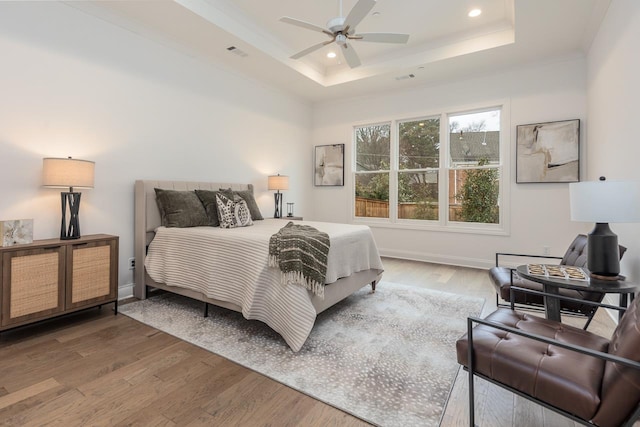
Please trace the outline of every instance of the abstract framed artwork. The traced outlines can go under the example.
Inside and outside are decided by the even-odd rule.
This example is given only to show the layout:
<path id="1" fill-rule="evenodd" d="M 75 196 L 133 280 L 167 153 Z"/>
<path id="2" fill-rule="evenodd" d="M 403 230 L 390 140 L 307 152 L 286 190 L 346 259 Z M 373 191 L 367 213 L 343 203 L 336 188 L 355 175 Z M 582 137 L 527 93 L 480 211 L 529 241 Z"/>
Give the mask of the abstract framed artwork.
<path id="1" fill-rule="evenodd" d="M 345 144 L 333 144 L 331 145 L 321 145 L 315 147 L 314 172 L 314 186 L 344 186 L 344 152 Z"/>
<path id="2" fill-rule="evenodd" d="M 516 183 L 553 183 L 578 182 L 580 178 L 580 142 L 579 137 L 580 119 L 530 124 L 517 126 L 516 163 Z"/>
<path id="3" fill-rule="evenodd" d="M 23 244 L 29 244 L 33 242 L 33 219 L 21 219 L 19 220 L 14 220 L 0 221 L 0 247 L 4 247 Z"/>

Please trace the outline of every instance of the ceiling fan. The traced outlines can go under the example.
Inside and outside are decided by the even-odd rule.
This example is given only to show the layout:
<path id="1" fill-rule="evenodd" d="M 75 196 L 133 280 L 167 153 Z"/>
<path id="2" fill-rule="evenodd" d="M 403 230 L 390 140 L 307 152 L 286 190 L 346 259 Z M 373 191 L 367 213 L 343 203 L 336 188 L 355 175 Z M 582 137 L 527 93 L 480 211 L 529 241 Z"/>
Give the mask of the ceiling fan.
<path id="1" fill-rule="evenodd" d="M 342 0 L 339 0 L 340 16 L 329 20 L 326 28 L 321 27 L 311 23 L 288 17 L 281 17 L 280 21 L 325 34 L 331 38 L 330 40 L 314 45 L 299 52 L 291 56 L 292 59 L 298 59 L 323 47 L 334 42 L 339 46 L 347 63 L 351 68 L 355 68 L 361 64 L 359 57 L 353 48 L 349 45 L 348 41 L 352 40 L 356 40 L 368 42 L 391 43 L 403 44 L 408 42 L 409 34 L 383 33 L 356 33 L 356 27 L 366 16 L 376 4 L 376 0 L 359 0 L 346 17 L 342 17 Z"/>

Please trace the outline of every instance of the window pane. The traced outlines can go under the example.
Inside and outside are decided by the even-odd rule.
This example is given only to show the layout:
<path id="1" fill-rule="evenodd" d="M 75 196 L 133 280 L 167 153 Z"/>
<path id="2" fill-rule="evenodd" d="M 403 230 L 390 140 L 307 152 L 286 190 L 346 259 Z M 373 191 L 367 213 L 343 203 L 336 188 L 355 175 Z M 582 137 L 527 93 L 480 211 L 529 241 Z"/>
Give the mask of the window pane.
<path id="1" fill-rule="evenodd" d="M 453 169 L 449 170 L 449 220 L 453 221 L 497 224 L 499 220 L 499 208 L 498 204 L 499 194 L 499 168 Z"/>
<path id="2" fill-rule="evenodd" d="M 356 146 L 356 171 L 366 171 L 389 170 L 390 166 L 390 124 L 372 125 L 355 128 Z"/>
<path id="3" fill-rule="evenodd" d="M 435 168 L 439 167 L 439 151 L 440 141 L 439 137 L 440 129 L 440 118 L 426 119 L 399 123 L 399 169 L 416 169 Z"/>
<path id="4" fill-rule="evenodd" d="M 355 217 L 368 217 L 389 218 L 389 173 L 366 173 L 364 174 L 356 174 L 355 178 L 356 182 L 355 196 Z"/>
<path id="5" fill-rule="evenodd" d="M 434 220 L 438 220 L 438 174 L 437 170 L 420 172 L 400 172 L 398 175 L 399 188 L 398 189 L 398 218 L 403 219 Z"/>
<path id="6" fill-rule="evenodd" d="M 459 167 L 483 165 L 500 165 L 500 110 L 481 112 L 449 116 L 450 142 L 450 167 Z"/>

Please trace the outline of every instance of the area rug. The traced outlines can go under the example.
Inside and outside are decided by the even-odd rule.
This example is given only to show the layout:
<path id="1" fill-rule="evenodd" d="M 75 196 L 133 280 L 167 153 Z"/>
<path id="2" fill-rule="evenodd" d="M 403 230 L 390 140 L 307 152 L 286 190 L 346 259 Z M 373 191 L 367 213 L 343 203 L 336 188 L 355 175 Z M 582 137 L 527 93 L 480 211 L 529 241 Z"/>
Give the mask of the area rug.
<path id="1" fill-rule="evenodd" d="M 484 300 L 382 281 L 373 294 L 367 286 L 320 315 L 307 341 L 297 354 L 292 351 L 280 336 L 263 323 L 244 319 L 241 314 L 211 306 L 208 319 L 202 316 L 202 304 L 174 294 L 164 294 L 118 307 L 121 313 L 231 360 L 373 424 L 384 426 L 437 426 L 458 369 L 454 342 L 466 331 L 466 316 L 480 314 Z"/>

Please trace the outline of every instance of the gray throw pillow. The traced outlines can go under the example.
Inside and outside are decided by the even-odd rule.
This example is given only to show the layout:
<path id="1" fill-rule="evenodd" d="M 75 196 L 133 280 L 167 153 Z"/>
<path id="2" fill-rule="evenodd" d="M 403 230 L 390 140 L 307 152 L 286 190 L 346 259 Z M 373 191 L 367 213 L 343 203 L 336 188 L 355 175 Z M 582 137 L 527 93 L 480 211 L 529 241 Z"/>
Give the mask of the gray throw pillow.
<path id="1" fill-rule="evenodd" d="M 195 190 L 195 193 L 201 202 L 209 219 L 209 223 L 208 225 L 216 227 L 220 225 L 218 214 L 218 210 L 216 200 L 216 195 L 220 193 L 229 199 L 233 199 L 233 193 L 229 190 L 214 191 L 212 190 Z"/>
<path id="2" fill-rule="evenodd" d="M 236 195 L 242 198 L 246 203 L 249 210 L 251 214 L 251 218 L 254 220 L 262 220 L 264 219 L 260 211 L 256 201 L 253 194 L 253 190 L 232 191 L 229 187 L 229 189 L 220 189 L 220 191 L 231 192 Z"/>
<path id="3" fill-rule="evenodd" d="M 203 226 L 209 225 L 209 221 L 203 205 L 197 196 L 194 191 L 186 191 L 168 190 L 155 188 L 156 198 L 161 217 L 161 225 L 168 227 L 178 227 L 182 228 L 186 227 Z"/>

